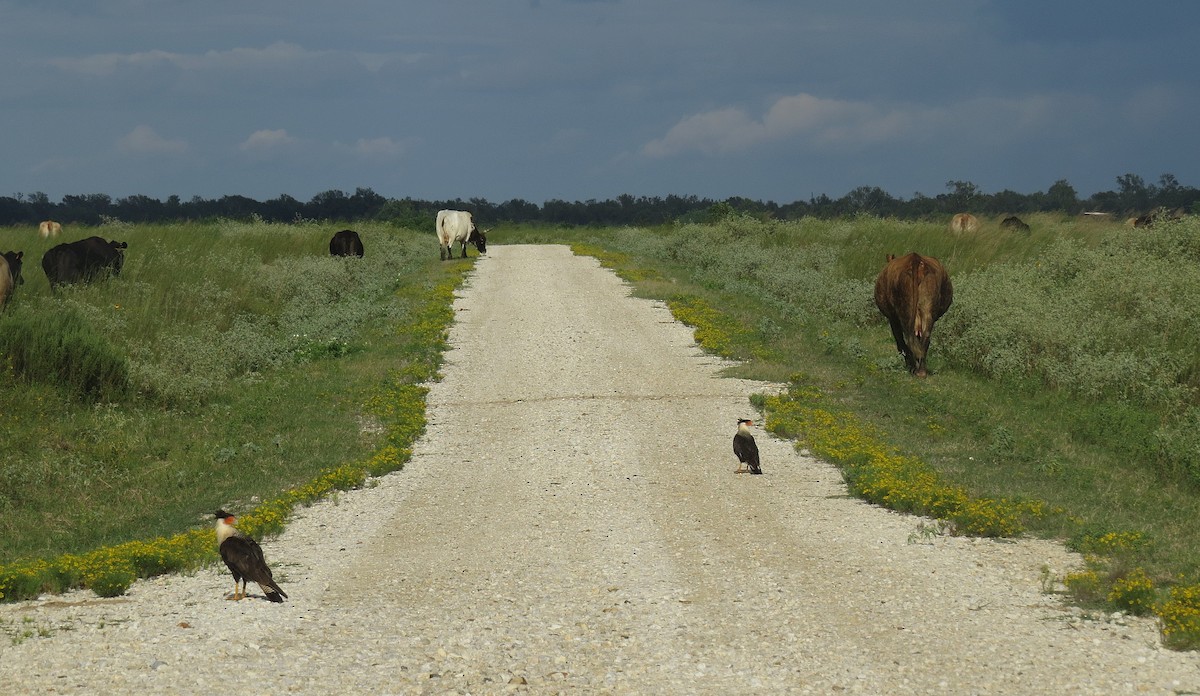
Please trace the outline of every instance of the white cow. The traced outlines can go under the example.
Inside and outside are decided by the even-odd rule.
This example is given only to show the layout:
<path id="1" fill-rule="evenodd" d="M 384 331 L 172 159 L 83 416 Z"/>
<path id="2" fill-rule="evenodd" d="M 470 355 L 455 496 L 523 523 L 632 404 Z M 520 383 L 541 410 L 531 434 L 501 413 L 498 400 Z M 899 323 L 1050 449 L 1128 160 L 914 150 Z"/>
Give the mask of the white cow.
<path id="1" fill-rule="evenodd" d="M 440 257 L 443 261 L 449 258 L 453 259 L 453 244 L 461 244 L 461 258 L 467 258 L 467 242 L 473 243 L 481 254 L 486 252 L 486 238 L 485 233 L 477 229 L 474 224 L 470 213 L 465 211 L 442 210 L 437 213 L 436 230 L 439 242 Z"/>
<path id="2" fill-rule="evenodd" d="M 62 225 L 57 222 L 48 220 L 46 221 L 42 221 L 39 225 L 39 235 L 41 238 L 56 237 L 61 233 Z"/>

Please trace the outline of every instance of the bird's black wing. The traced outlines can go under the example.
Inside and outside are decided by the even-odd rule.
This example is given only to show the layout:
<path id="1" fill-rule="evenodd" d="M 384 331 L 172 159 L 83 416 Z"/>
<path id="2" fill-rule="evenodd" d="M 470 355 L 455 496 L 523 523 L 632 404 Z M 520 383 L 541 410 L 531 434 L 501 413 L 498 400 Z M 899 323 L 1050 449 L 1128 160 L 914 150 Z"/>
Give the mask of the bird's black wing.
<path id="1" fill-rule="evenodd" d="M 240 536 L 231 536 L 220 545 L 220 554 L 236 579 L 241 577 L 272 589 L 283 597 L 288 597 L 274 581 L 272 571 L 266 563 L 261 547 L 251 538 Z M 266 597 L 272 601 L 283 601 L 276 597 L 272 597 L 269 591 Z"/>
<path id="2" fill-rule="evenodd" d="M 733 451 L 735 455 L 741 463 L 745 463 L 746 459 L 745 450 L 743 442 L 743 438 L 739 434 L 735 434 L 733 438 Z"/>
<path id="3" fill-rule="evenodd" d="M 753 436 L 743 434 L 739 432 L 734 438 L 733 447 L 735 453 L 739 460 L 749 466 L 751 473 L 757 474 L 761 473 L 759 453 L 756 443 Z"/>

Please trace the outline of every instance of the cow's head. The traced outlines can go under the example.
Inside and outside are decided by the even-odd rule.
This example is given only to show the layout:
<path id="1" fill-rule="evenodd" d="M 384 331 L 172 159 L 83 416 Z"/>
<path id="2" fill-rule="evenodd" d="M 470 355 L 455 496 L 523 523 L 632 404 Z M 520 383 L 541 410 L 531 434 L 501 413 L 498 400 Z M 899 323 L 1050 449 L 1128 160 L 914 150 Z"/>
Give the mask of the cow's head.
<path id="1" fill-rule="evenodd" d="M 486 253 L 486 230 L 481 230 L 472 224 L 472 230 L 468 239 L 477 249 L 481 253 Z"/>
<path id="2" fill-rule="evenodd" d="M 21 273 L 22 267 L 23 252 L 17 251 L 4 252 L 3 257 L 7 262 L 11 278 L 14 285 L 23 284 L 24 281 Z"/>
<path id="3" fill-rule="evenodd" d="M 111 265 L 113 276 L 119 275 L 123 266 L 124 258 L 124 251 L 129 245 L 125 242 L 109 241 L 108 243 L 115 255 Z"/>

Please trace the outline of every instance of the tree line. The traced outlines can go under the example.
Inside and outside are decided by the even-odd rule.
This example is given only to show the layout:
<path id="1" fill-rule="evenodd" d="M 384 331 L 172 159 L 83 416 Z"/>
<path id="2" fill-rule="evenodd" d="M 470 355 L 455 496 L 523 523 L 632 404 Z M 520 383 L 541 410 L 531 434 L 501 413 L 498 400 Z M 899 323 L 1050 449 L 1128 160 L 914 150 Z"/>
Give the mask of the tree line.
<path id="1" fill-rule="evenodd" d="M 824 194 L 786 204 L 736 197 L 720 200 L 690 196 L 636 196 L 625 194 L 606 200 L 569 201 L 554 199 L 538 204 L 518 198 L 497 204 L 481 198 L 432 201 L 409 198 L 389 198 L 361 186 L 352 194 L 337 190 L 324 191 L 305 202 L 285 194 L 265 202 L 234 194 L 211 200 L 196 196 L 187 201 L 174 194 L 164 201 L 139 194 L 115 199 L 105 194 L 67 195 L 55 203 L 43 192 L 0 197 L 0 226 L 36 225 L 41 220 L 54 220 L 67 224 L 95 225 L 114 220 L 132 223 L 155 223 L 218 219 L 259 219 L 270 222 L 384 220 L 418 228 L 428 227 L 440 209 L 469 210 L 483 227 L 501 223 L 579 226 L 654 226 L 679 221 L 703 221 L 737 213 L 777 219 L 794 219 L 807 216 L 834 218 L 865 214 L 903 219 L 930 219 L 962 212 L 993 216 L 1048 212 L 1078 214 L 1084 211 L 1106 212 L 1117 216 L 1136 216 L 1161 208 L 1200 214 L 1200 190 L 1180 184 L 1173 174 L 1162 174 L 1154 184 L 1133 173 L 1116 178 L 1117 189 L 1100 192 L 1082 200 L 1066 180 L 1058 180 L 1045 191 L 1025 194 L 1007 190 L 987 194 L 970 181 L 948 180 L 945 192 L 932 197 L 917 193 L 907 199 L 894 196 L 878 187 L 861 186 L 836 199 Z"/>

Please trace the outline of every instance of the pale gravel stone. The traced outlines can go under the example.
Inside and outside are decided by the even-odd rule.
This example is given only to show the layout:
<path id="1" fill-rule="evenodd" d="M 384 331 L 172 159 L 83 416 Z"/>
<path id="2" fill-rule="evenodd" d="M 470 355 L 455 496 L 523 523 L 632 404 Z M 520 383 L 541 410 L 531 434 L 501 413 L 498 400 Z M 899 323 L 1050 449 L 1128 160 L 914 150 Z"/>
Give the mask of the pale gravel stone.
<path id="1" fill-rule="evenodd" d="M 223 602 L 232 582 L 222 568 L 137 582 L 125 597 L 105 600 L 83 591 L 0 607 L 0 629 L 36 626 L 51 636 L 0 642 L 0 693 L 633 693 L 1088 694 L 1200 692 L 1200 659 L 1160 648 L 1154 622 L 1125 615 L 1092 621 L 1042 591 L 1043 566 L 1060 575 L 1079 561 L 1056 543 L 932 537 L 918 533 L 920 520 L 848 499 L 838 472 L 759 432 L 765 476 L 735 476 L 730 442 L 736 419 L 751 414 L 746 396 L 775 386 L 715 376 L 723 363 L 701 353 L 661 304 L 632 298 L 614 275 L 561 246 L 493 246 L 461 294 L 443 381 L 431 386 L 428 429 L 406 470 L 299 512 L 284 534 L 263 546 L 291 600 Z"/>

